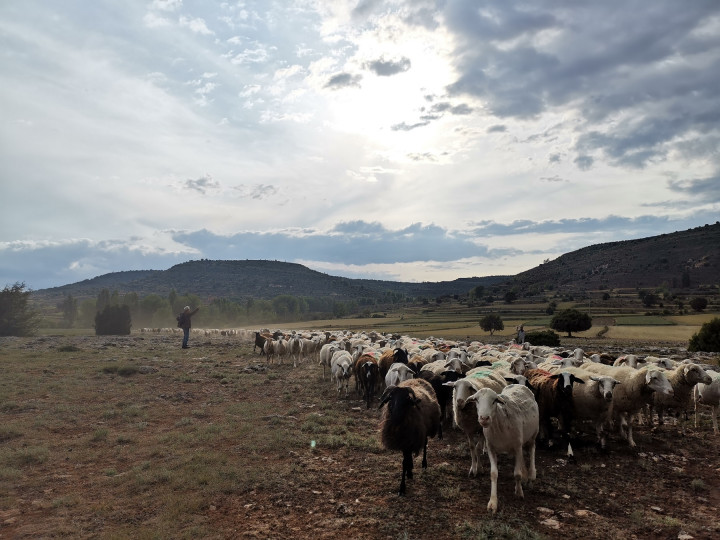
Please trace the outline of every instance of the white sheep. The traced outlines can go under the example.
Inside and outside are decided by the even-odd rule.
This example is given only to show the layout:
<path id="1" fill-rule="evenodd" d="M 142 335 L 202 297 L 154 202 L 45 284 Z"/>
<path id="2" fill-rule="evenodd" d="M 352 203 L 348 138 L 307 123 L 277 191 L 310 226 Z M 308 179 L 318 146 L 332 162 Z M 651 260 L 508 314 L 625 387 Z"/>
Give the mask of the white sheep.
<path id="1" fill-rule="evenodd" d="M 397 362 L 391 365 L 385 377 L 385 383 L 386 387 L 399 385 L 400 382 L 414 378 L 414 373 L 407 364 Z"/>
<path id="2" fill-rule="evenodd" d="M 663 371 L 654 367 L 646 367 L 638 369 L 627 367 L 617 367 L 594 363 L 583 364 L 583 369 L 597 374 L 611 376 L 620 383 L 614 390 L 610 413 L 622 436 L 626 438 L 631 448 L 636 446 L 632 434 L 632 426 L 633 416 L 639 412 L 652 401 L 654 392 L 669 395 L 673 394 L 673 389 Z M 624 426 L 627 426 L 627 434 L 624 433 Z"/>
<path id="3" fill-rule="evenodd" d="M 498 453 L 513 453 L 515 457 L 514 479 L 516 496 L 523 497 L 522 481 L 527 479 L 531 482 L 536 479 L 535 456 L 535 440 L 539 430 L 539 412 L 533 394 L 527 387 L 519 385 L 509 385 L 499 394 L 488 388 L 483 388 L 467 399 L 476 405 L 478 421 L 483 431 L 490 463 L 491 495 L 487 507 L 492 513 L 496 513 L 498 505 L 497 492 L 497 480 L 498 474 L 497 457 Z M 523 452 L 528 451 L 528 467 L 526 468 Z"/>
<path id="4" fill-rule="evenodd" d="M 334 353 L 331 360 L 331 379 L 337 382 L 337 387 L 338 397 L 340 397 L 342 386 L 345 386 L 345 397 L 348 397 L 348 389 L 349 379 L 352 374 L 352 360 L 351 355 L 347 351 L 341 350 Z"/>
<path id="5" fill-rule="evenodd" d="M 498 393 L 508 384 L 501 374 L 488 370 L 482 371 L 478 370 L 460 380 L 447 382 L 443 385 L 453 388 L 452 404 L 453 408 L 453 418 L 455 423 L 463 432 L 467 438 L 472 462 L 467 476 L 477 476 L 479 461 L 479 455 L 484 440 L 477 416 L 477 410 L 474 402 L 467 402 L 468 398 L 482 388 L 489 388 Z"/>
<path id="6" fill-rule="evenodd" d="M 667 395 L 655 394 L 653 397 L 652 408 L 657 411 L 659 424 L 663 425 L 663 416 L 666 409 L 673 409 L 677 414 L 686 411 L 689 407 L 690 397 L 694 388 L 698 383 L 711 384 L 712 380 L 702 367 L 692 363 L 686 364 L 680 363 L 674 369 L 665 372 L 666 376 L 672 387 L 673 391 L 672 395 Z M 652 425 L 652 414 L 649 418 Z"/>
<path id="7" fill-rule="evenodd" d="M 320 350 L 319 357 L 319 362 L 323 368 L 323 379 L 325 379 L 325 373 L 326 367 L 330 367 L 332 358 L 335 352 L 341 350 L 340 345 L 336 342 L 331 342 L 322 346 Z"/>
<path id="8" fill-rule="evenodd" d="M 606 427 L 610 419 L 610 412 L 615 386 L 621 383 L 611 376 L 595 374 L 581 368 L 565 367 L 567 368 L 555 368 L 555 373 L 559 370 L 574 375 L 585 382 L 585 384 L 573 385 L 572 390 L 573 401 L 575 409 L 575 418 L 579 420 L 590 420 L 593 424 L 601 449 L 606 449 Z"/>
<path id="9" fill-rule="evenodd" d="M 720 405 L 720 372 L 712 370 L 706 370 L 706 373 L 711 377 L 712 381 L 710 384 L 698 383 L 693 390 L 695 410 L 695 428 L 698 424 L 698 410 L 699 406 L 708 406 L 711 410 L 711 415 L 714 433 L 718 434 L 717 412 Z"/>

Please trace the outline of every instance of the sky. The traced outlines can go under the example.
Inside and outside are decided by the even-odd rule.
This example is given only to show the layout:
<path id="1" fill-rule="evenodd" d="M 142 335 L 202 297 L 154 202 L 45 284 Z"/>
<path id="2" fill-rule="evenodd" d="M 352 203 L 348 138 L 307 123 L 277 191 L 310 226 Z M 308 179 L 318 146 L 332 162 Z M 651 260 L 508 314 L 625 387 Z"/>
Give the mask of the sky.
<path id="1" fill-rule="evenodd" d="M 261 0 L 215 2 L 208 0 L 25 0 L 0 3 L 0 288 L 21 281 L 31 290 L 63 285 L 115 271 L 161 269 L 195 259 L 261 259 L 294 262 L 331 275 L 400 281 L 444 281 L 463 277 L 516 274 L 584 246 L 690 229 L 720 219 L 720 3 L 716 0 L 536 0 L 514 1 L 450 0 Z"/>

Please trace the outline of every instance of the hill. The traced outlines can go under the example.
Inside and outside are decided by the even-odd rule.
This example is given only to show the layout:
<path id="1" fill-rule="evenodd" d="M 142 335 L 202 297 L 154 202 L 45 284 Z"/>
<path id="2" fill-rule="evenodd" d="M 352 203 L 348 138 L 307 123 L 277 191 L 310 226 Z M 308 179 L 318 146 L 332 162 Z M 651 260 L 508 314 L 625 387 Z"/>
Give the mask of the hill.
<path id="1" fill-rule="evenodd" d="M 167 296 L 173 288 L 178 294 L 194 294 L 205 300 L 216 298 L 238 300 L 250 298 L 269 299 L 282 295 L 322 298 L 330 297 L 341 301 L 371 299 L 381 302 L 406 297 L 418 299 L 467 294 L 473 287 L 482 286 L 489 292 L 496 295 L 512 289 L 525 296 L 551 291 L 563 294 L 571 294 L 603 290 L 637 288 L 700 289 L 720 285 L 720 222 L 688 230 L 646 238 L 594 245 L 571 252 L 514 276 L 495 276 L 462 278 L 451 281 L 414 283 L 337 277 L 312 270 L 300 264 L 261 260 L 201 260 L 182 263 L 165 270 L 153 270 L 114 272 L 72 284 L 33 292 L 34 298 L 43 303 L 55 303 L 68 294 L 78 299 L 95 298 L 102 289 L 123 293 L 134 292 L 141 296 L 152 294 Z"/>
<path id="2" fill-rule="evenodd" d="M 79 299 L 96 297 L 103 288 L 120 293 L 134 292 L 141 296 L 152 294 L 167 296 L 173 288 L 178 294 L 194 294 L 205 300 L 216 298 L 239 300 L 247 298 L 271 299 L 279 295 L 287 295 L 309 297 L 332 297 L 338 300 L 352 300 L 367 298 L 382 301 L 393 295 L 417 298 L 433 298 L 441 296 L 466 294 L 469 290 L 479 285 L 486 287 L 508 280 L 510 276 L 498 276 L 463 278 L 445 282 L 430 282 L 414 283 L 337 277 L 312 270 L 300 264 L 260 260 L 200 260 L 178 264 L 166 270 L 135 271 L 110 273 L 95 278 L 64 286 L 34 291 L 33 296 L 42 303 L 58 301 L 67 294 Z"/>
<path id="3" fill-rule="evenodd" d="M 555 290 L 562 293 L 570 294 L 589 291 L 628 288 L 653 288 L 665 286 L 669 289 L 703 288 L 720 284 L 720 222 L 683 231 L 646 238 L 594 245 L 571 252 L 515 276 L 504 285 L 522 292 L 541 292 L 545 290 Z"/>

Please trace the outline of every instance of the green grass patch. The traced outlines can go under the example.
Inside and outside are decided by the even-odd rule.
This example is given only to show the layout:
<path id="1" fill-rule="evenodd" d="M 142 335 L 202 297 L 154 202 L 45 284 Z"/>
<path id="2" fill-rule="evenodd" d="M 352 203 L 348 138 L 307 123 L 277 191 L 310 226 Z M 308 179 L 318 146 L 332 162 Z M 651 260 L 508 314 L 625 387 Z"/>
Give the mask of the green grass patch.
<path id="1" fill-rule="evenodd" d="M 653 315 L 633 315 L 631 316 L 619 316 L 615 318 L 616 324 L 618 326 L 665 326 L 663 325 L 671 326 L 676 324 L 664 317 Z"/>

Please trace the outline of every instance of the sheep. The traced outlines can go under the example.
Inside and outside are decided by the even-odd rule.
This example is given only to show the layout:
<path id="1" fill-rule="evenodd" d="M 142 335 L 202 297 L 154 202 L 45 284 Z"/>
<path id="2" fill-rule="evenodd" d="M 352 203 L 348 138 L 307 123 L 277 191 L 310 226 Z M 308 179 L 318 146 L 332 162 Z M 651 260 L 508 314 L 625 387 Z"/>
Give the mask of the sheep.
<path id="1" fill-rule="evenodd" d="M 259 350 L 259 354 L 263 353 L 265 343 L 269 336 L 264 336 L 259 332 L 255 332 L 253 352 L 255 352 L 257 347 Z"/>
<path id="2" fill-rule="evenodd" d="M 645 363 L 638 359 L 637 355 L 631 354 L 627 354 L 629 355 L 624 355 L 619 357 L 614 361 L 612 365 L 618 367 L 623 365 L 637 369 L 641 363 Z"/>
<path id="3" fill-rule="evenodd" d="M 266 360 L 268 364 L 272 363 L 274 357 L 275 351 L 274 347 L 276 343 L 271 339 L 266 339 L 266 340 L 263 346 L 263 352 L 266 356 Z"/>
<path id="4" fill-rule="evenodd" d="M 414 374 L 408 365 L 401 363 L 395 363 L 390 366 L 385 378 L 385 383 L 386 387 L 395 386 L 401 382 L 410 379 L 414 377 Z"/>
<path id="5" fill-rule="evenodd" d="M 347 351 L 341 350 L 334 353 L 331 360 L 331 377 L 337 384 L 338 397 L 340 397 L 342 386 L 345 385 L 345 397 L 348 398 L 348 383 L 349 379 L 352 374 L 352 360 L 351 356 Z"/>
<path id="6" fill-rule="evenodd" d="M 292 357 L 293 361 L 293 367 L 297 367 L 297 364 L 300 359 L 301 352 L 302 348 L 302 344 L 300 336 L 294 333 L 287 342 L 287 353 Z"/>
<path id="7" fill-rule="evenodd" d="M 406 350 L 399 347 L 385 351 L 381 356 L 378 363 L 380 379 L 384 381 L 386 375 L 388 370 L 392 364 L 397 362 L 407 364 L 408 362 L 408 354 Z"/>
<path id="8" fill-rule="evenodd" d="M 711 376 L 712 382 L 708 384 L 700 382 L 695 387 L 693 391 L 695 410 L 695 428 L 698 424 L 698 405 L 704 405 L 710 407 L 713 427 L 713 431 L 717 436 L 718 432 L 717 412 L 720 405 L 720 372 L 712 370 L 706 370 L 707 375 Z"/>
<path id="9" fill-rule="evenodd" d="M 442 385 L 453 389 L 452 397 L 453 415 L 454 422 L 464 433 L 468 441 L 471 459 L 471 465 L 467 476 L 477 476 L 479 460 L 479 453 L 483 440 L 482 431 L 477 419 L 477 412 L 474 402 L 467 402 L 468 398 L 482 388 L 490 388 L 499 394 L 507 384 L 506 380 L 497 373 L 487 370 L 469 375 L 459 380 L 446 382 Z"/>
<path id="10" fill-rule="evenodd" d="M 514 453 L 515 457 L 514 477 L 515 481 L 515 495 L 523 498 L 522 481 L 527 479 L 530 483 L 536 479 L 535 454 L 535 440 L 539 431 L 539 408 L 531 392 L 527 387 L 519 385 L 509 385 L 499 394 L 489 388 L 482 388 L 467 399 L 476 405 L 478 422 L 482 428 L 490 463 L 491 495 L 486 509 L 495 514 L 498 506 L 497 491 L 497 480 L 498 474 L 497 457 L 498 453 Z M 528 451 L 528 467 L 526 467 L 523 452 Z"/>
<path id="11" fill-rule="evenodd" d="M 359 357 L 353 366 L 353 370 L 356 380 L 356 389 L 361 389 L 363 396 L 369 410 L 372 397 L 374 394 L 379 375 L 378 361 L 374 355 L 365 353 Z"/>
<path id="12" fill-rule="evenodd" d="M 421 449 L 423 450 L 422 467 L 427 469 L 427 439 L 437 436 L 441 439 L 442 435 L 440 420 L 440 407 L 431 386 L 426 381 L 419 379 L 411 379 L 394 386 L 389 386 L 383 393 L 379 408 L 387 403 L 387 407 L 383 409 L 379 427 L 381 442 L 385 449 L 401 451 L 403 455 L 401 481 L 398 495 L 403 496 L 406 491 L 406 478 L 413 479 L 413 453 L 416 457 Z"/>
<path id="13" fill-rule="evenodd" d="M 652 408 L 656 410 L 658 414 L 658 421 L 661 426 L 664 420 L 663 416 L 666 409 L 674 409 L 677 414 L 684 411 L 688 408 L 691 394 L 694 388 L 699 382 L 708 385 L 712 383 L 712 378 L 707 374 L 703 368 L 696 364 L 691 363 L 689 364 L 680 364 L 672 370 L 666 372 L 667 379 L 672 387 L 673 391 L 673 395 L 667 395 L 657 394 L 653 395 Z M 648 417 L 652 426 L 652 415 Z"/>
<path id="14" fill-rule="evenodd" d="M 341 349 L 340 345 L 336 342 L 332 342 L 324 345 L 321 347 L 319 355 L 319 362 L 323 368 L 323 379 L 325 379 L 325 371 L 326 367 L 330 367 L 331 362 L 333 354 Z"/>
<path id="15" fill-rule="evenodd" d="M 553 374 L 541 368 L 527 370 L 524 374 L 538 404 L 541 426 L 541 439 L 546 440 L 549 447 L 553 445 L 552 434 L 552 425 L 551 418 L 557 418 L 563 442 L 567 441 L 567 456 L 570 460 L 575 458 L 570 441 L 570 431 L 575 411 L 572 388 L 574 383 L 584 384 L 583 380 L 565 371 Z"/>
<path id="16" fill-rule="evenodd" d="M 621 384 L 614 389 L 611 407 L 609 415 L 615 423 L 620 433 L 632 448 L 636 447 L 632 432 L 633 417 L 652 401 L 654 392 L 669 395 L 673 393 L 672 387 L 662 370 L 650 366 L 637 369 L 626 367 L 617 367 L 594 363 L 590 363 L 583 366 L 585 370 L 597 374 L 611 376 Z M 627 434 L 623 431 L 627 425 Z"/>
<path id="17" fill-rule="evenodd" d="M 564 368 L 561 370 L 571 374 L 585 381 L 584 385 L 573 386 L 572 392 L 575 411 L 575 418 L 579 420 L 589 420 L 593 422 L 601 450 L 606 450 L 606 441 L 605 428 L 608 423 L 614 388 L 620 382 L 610 376 L 594 374 L 581 368 Z"/>

